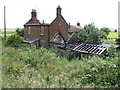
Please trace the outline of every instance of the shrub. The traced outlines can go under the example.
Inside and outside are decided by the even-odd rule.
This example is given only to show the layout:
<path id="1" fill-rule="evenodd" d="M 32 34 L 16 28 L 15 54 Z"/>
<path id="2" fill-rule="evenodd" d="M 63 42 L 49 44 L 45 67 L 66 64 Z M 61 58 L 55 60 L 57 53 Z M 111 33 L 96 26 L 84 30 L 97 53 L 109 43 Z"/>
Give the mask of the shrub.
<path id="1" fill-rule="evenodd" d="M 118 53 L 117 48 L 116 50 L 114 46 L 111 46 L 107 51 L 103 57 L 105 59 L 111 60 L 109 59 L 113 58 L 118 57 Z"/>
<path id="2" fill-rule="evenodd" d="M 90 71 L 86 73 L 82 78 L 82 83 L 85 84 L 90 83 L 88 84 L 93 83 L 95 84 L 95 87 L 100 88 L 113 88 L 118 87 L 119 82 L 118 79 L 118 68 L 117 61 L 118 63 L 118 58 L 115 59 L 111 59 L 111 61 L 105 61 L 101 60 L 101 62 L 95 66 L 95 65 L 90 68 L 92 69 L 88 70 Z"/>
<path id="3" fill-rule="evenodd" d="M 15 47 L 19 47 L 22 43 L 22 41 L 24 38 L 18 35 L 12 35 L 8 37 L 7 36 L 7 40 L 5 45 L 8 46 Z"/>
<path id="4" fill-rule="evenodd" d="M 24 37 L 24 29 L 22 28 L 23 29 L 17 28 L 16 30 L 16 34 L 20 36 Z"/>
<path id="5" fill-rule="evenodd" d="M 117 32 L 117 29 L 115 29 L 114 32 Z"/>
<path id="6" fill-rule="evenodd" d="M 119 38 L 117 39 L 116 40 L 116 44 L 120 45 L 120 38 Z"/>
<path id="7" fill-rule="evenodd" d="M 109 28 L 105 27 L 101 28 L 100 30 L 104 32 L 108 35 L 111 31 Z"/>

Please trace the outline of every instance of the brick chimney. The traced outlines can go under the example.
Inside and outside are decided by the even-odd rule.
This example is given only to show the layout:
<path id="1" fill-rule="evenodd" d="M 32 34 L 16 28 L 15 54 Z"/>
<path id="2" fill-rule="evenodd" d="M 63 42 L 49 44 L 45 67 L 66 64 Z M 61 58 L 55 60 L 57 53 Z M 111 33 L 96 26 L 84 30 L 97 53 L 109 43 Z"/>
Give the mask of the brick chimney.
<path id="1" fill-rule="evenodd" d="M 57 16 L 60 16 L 61 14 L 61 7 L 59 5 L 57 8 Z"/>
<path id="2" fill-rule="evenodd" d="M 70 22 L 69 23 L 68 27 L 70 28 L 71 27 Z"/>
<path id="3" fill-rule="evenodd" d="M 32 9 L 31 16 L 32 20 L 32 24 L 35 24 L 37 19 L 37 13 L 35 9 Z"/>
<path id="4" fill-rule="evenodd" d="M 77 26 L 80 26 L 80 24 L 81 23 L 77 22 Z"/>

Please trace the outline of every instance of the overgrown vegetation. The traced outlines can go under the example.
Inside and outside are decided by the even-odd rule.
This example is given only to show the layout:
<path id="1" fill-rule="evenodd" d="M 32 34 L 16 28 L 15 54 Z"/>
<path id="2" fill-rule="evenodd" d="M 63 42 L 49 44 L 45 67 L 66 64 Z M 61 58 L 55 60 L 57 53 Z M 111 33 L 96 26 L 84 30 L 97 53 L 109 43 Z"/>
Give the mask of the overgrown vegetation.
<path id="1" fill-rule="evenodd" d="M 91 24 L 86 25 L 83 30 L 81 30 L 78 34 L 79 42 L 88 43 L 96 44 L 100 44 L 102 41 L 101 40 L 102 34 L 99 30 L 94 24 L 95 23 L 91 23 Z"/>
<path id="2" fill-rule="evenodd" d="M 66 57 L 60 56 L 56 54 L 58 52 L 54 49 L 48 49 L 42 48 L 36 49 L 36 47 L 34 46 L 30 47 L 26 45 L 26 47 L 24 47 L 21 43 L 20 47 L 14 48 L 11 47 L 11 45 L 7 47 L 3 45 L 3 50 L 2 54 L 3 58 L 2 57 L 3 63 L 2 65 L 3 77 L 2 87 L 5 88 L 113 88 L 118 87 L 119 83 L 118 78 L 118 64 L 117 64 L 119 56 L 116 54 L 119 53 L 112 48 L 105 57 L 91 56 L 87 58 L 78 59 L 80 58 L 74 58 L 70 60 Z"/>
<path id="3" fill-rule="evenodd" d="M 69 57 L 57 55 L 57 49 L 53 49 L 37 48 L 37 50 L 35 46 L 31 46 L 31 47 L 25 44 L 21 43 L 22 39 L 24 38 L 17 34 L 7 37 L 7 41 L 4 42 L 2 48 L 2 76 L 2 87 L 5 88 L 117 88 L 120 86 L 119 75 L 119 67 L 120 65 L 118 60 L 120 55 L 118 55 L 120 51 L 116 50 L 114 46 L 108 49 L 107 53 L 101 56 L 90 55 L 87 57 L 79 58 L 75 58 L 69 59 Z M 96 27 L 92 23 L 92 28 L 96 30 L 94 34 L 96 33 L 96 35 L 99 34 L 99 33 Z M 89 31 L 91 36 L 93 32 L 94 32 L 88 30 L 88 33 Z M 88 34 L 84 35 L 87 36 L 87 35 Z M 94 37 L 89 37 L 92 38 Z"/>
<path id="4" fill-rule="evenodd" d="M 117 38 L 118 40 L 118 32 L 114 32 L 109 29 L 110 28 L 104 27 L 100 29 L 97 28 L 94 23 L 90 23 L 90 24 L 84 26 L 84 29 L 82 30 L 79 29 L 78 36 L 79 41 L 78 39 L 79 42 L 87 43 L 98 44 L 103 43 L 114 44 L 117 42 L 115 42 Z"/>
<path id="5" fill-rule="evenodd" d="M 4 47 L 3 45 L 3 88 L 30 88 L 28 87 L 40 88 L 82 88 L 80 87 L 84 88 L 89 87 L 87 88 L 101 87 L 103 88 L 108 87 L 106 88 L 118 87 L 119 82 L 117 81 L 118 77 L 117 72 L 118 68 L 117 64 L 118 60 L 118 57 L 115 56 L 111 58 L 107 59 L 103 59 L 99 57 L 95 56 L 92 56 L 88 58 L 83 58 L 81 59 L 75 58 L 69 61 L 66 57 L 61 57 L 57 55 L 57 54 L 53 52 L 53 49 L 49 49 L 41 48 L 37 49 L 34 47 L 23 47 L 16 49 L 9 47 Z"/>
<path id="6" fill-rule="evenodd" d="M 6 42 L 5 43 L 6 46 L 9 46 L 17 48 L 18 47 L 22 44 L 22 41 L 24 38 L 18 35 L 14 34 L 15 35 L 12 35 L 8 37 L 7 38 Z"/>
<path id="7" fill-rule="evenodd" d="M 101 28 L 100 30 L 104 32 L 105 32 L 108 36 L 111 31 L 109 28 L 105 27 Z"/>
<path id="8" fill-rule="evenodd" d="M 16 30 L 16 34 L 22 37 L 24 37 L 24 29 L 22 28 L 17 28 Z"/>

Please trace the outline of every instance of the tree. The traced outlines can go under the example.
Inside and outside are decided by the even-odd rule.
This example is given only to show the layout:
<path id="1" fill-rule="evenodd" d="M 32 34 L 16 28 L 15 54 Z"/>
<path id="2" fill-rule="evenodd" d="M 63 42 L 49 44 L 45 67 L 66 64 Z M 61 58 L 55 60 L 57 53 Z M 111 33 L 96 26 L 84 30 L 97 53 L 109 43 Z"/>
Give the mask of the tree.
<path id="1" fill-rule="evenodd" d="M 16 30 L 16 34 L 20 36 L 24 37 L 24 29 L 22 28 L 23 29 L 17 28 Z"/>
<path id="2" fill-rule="evenodd" d="M 115 29 L 114 32 L 117 32 L 117 29 Z"/>
<path id="3" fill-rule="evenodd" d="M 104 28 L 99 29 L 104 32 L 108 35 L 110 31 L 111 32 L 112 31 L 108 28 L 106 27 L 102 27 Z"/>
<path id="4" fill-rule="evenodd" d="M 78 34 L 78 38 L 79 40 L 77 41 L 84 43 L 98 44 L 99 44 L 103 41 L 101 41 L 102 34 L 98 28 L 96 27 L 95 27 L 94 23 L 90 23 L 92 24 L 89 24 L 85 26 L 84 25 L 84 30 L 81 30 Z"/>

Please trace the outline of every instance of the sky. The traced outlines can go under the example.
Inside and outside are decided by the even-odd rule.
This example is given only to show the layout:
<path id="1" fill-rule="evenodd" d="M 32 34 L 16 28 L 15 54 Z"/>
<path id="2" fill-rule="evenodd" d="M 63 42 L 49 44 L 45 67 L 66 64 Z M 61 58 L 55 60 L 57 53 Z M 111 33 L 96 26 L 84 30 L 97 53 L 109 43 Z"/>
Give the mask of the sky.
<path id="1" fill-rule="evenodd" d="M 62 9 L 62 14 L 66 21 L 72 25 L 76 25 L 78 21 L 79 23 L 80 21 L 80 25 L 83 27 L 88 24 L 94 22 L 95 26 L 99 28 L 106 27 L 114 29 L 117 29 L 118 27 L 118 4 L 119 0 L 0 0 L 0 28 L 4 28 L 4 4 L 6 7 L 6 27 L 9 28 L 23 28 L 23 26 L 31 17 L 31 13 L 32 9 L 36 9 L 37 13 L 37 17 L 42 23 L 43 19 L 45 23 L 49 23 L 49 24 L 55 19 L 56 15 L 56 8 L 60 5 Z"/>

